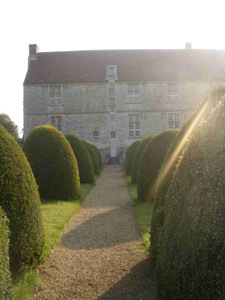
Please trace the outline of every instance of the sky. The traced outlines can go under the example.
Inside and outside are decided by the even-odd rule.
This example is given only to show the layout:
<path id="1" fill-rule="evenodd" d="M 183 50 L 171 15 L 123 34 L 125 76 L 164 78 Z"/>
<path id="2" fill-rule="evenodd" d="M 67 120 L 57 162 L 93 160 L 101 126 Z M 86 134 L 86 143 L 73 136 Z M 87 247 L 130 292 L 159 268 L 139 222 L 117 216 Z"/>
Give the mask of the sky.
<path id="1" fill-rule="evenodd" d="M 0 26 L 1 30 L 0 61 L 1 96 L 0 103 L 0 113 L 6 113 L 18 127 L 21 136 L 23 127 L 23 82 L 27 71 L 28 61 L 28 44 L 38 44 L 39 52 L 112 49 L 184 49 L 185 42 L 192 42 L 192 49 L 225 49 L 225 30 L 224 11 L 225 1 L 190 0 L 186 1 L 182 0 L 153 0 L 115 0 L 111 1 L 105 0 L 53 0 L 40 0 L 36 1 L 30 0 L 9 0 L 0 2 Z"/>

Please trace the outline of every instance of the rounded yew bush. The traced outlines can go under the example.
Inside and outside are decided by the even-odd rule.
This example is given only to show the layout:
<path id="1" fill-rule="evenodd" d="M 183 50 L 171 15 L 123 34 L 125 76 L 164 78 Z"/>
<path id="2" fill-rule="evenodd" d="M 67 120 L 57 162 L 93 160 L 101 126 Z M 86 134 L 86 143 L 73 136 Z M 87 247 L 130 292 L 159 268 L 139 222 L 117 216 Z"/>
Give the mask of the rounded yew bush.
<path id="1" fill-rule="evenodd" d="M 70 200 L 76 199 L 80 193 L 80 181 L 78 167 L 76 158 L 70 145 L 66 138 L 55 127 L 48 125 L 44 125 L 35 128 L 29 133 L 23 146 L 23 149 L 29 161 L 38 185 L 41 199 Z"/>
<path id="2" fill-rule="evenodd" d="M 4 212 L 0 206 L 0 258 L 0 299 L 9 300 L 13 299 L 12 298 L 11 291 L 11 278 L 9 268 L 9 235 L 8 220 Z"/>
<path id="3" fill-rule="evenodd" d="M 147 138 L 142 139 L 138 146 L 137 147 L 133 156 L 131 167 L 131 182 L 134 184 L 138 183 L 137 182 L 137 175 L 139 167 L 140 160 L 148 143 L 149 143 L 152 138 L 152 136 Z"/>
<path id="4" fill-rule="evenodd" d="M 99 159 L 95 149 L 93 145 L 85 141 L 82 141 L 87 149 L 91 158 L 93 165 L 95 174 L 98 175 L 100 174 L 100 172 Z"/>
<path id="5" fill-rule="evenodd" d="M 214 111 L 208 120 L 199 125 L 187 143 L 175 173 L 166 197 L 164 227 L 158 248 L 158 253 L 156 259 L 156 270 L 158 285 L 158 299 L 177 299 L 204 300 L 215 299 L 220 300 L 224 299 L 225 291 L 225 252 L 224 248 L 225 234 L 225 116 L 224 100 Z"/>
<path id="6" fill-rule="evenodd" d="M 98 158 L 99 163 L 99 167 L 101 171 L 102 165 L 102 159 L 101 154 L 98 148 L 94 145 L 93 146 L 94 148 Z"/>
<path id="7" fill-rule="evenodd" d="M 152 261 L 154 262 L 157 255 L 157 248 L 163 228 L 164 220 L 164 215 L 165 203 L 166 195 L 171 183 L 180 156 L 184 149 L 186 142 L 188 138 L 187 134 L 190 133 L 191 128 L 193 127 L 193 129 L 204 119 L 208 118 L 211 111 L 219 102 L 225 93 L 225 86 L 217 86 L 212 89 L 209 92 L 186 123 L 185 123 L 180 132 L 174 140 L 167 153 L 161 168 L 159 177 L 160 179 L 157 186 L 157 190 L 154 197 L 154 207 L 153 214 L 151 222 L 151 230 L 150 235 L 151 243 L 150 252 Z"/>
<path id="8" fill-rule="evenodd" d="M 93 165 L 88 151 L 84 144 L 82 142 L 76 135 L 72 134 L 67 134 L 65 136 L 69 142 L 73 150 L 75 156 L 77 160 L 80 178 L 80 182 L 83 183 L 93 183 L 95 182 L 95 178 Z"/>
<path id="9" fill-rule="evenodd" d="M 138 141 L 133 142 L 128 148 L 126 152 L 125 165 L 126 176 L 127 175 L 131 175 L 131 171 L 132 161 L 133 157 L 138 146 L 141 142 L 141 140 L 136 140 Z"/>
<path id="10" fill-rule="evenodd" d="M 155 190 L 156 184 L 157 179 L 160 168 L 165 156 L 167 151 L 177 134 L 179 130 L 166 130 L 159 134 L 154 136 L 148 144 L 146 148 L 140 161 L 138 173 L 137 178 L 137 185 L 138 201 L 149 201 L 153 202 L 153 198 Z"/>
<path id="11" fill-rule="evenodd" d="M 39 263 L 41 259 L 44 244 L 42 218 L 38 190 L 32 171 L 28 162 L 23 152 L 13 137 L 0 125 L 0 204 L 9 219 L 10 237 L 10 244 L 9 248 L 10 258 L 10 266 L 13 271 L 17 271 L 24 265 L 35 265 Z"/>

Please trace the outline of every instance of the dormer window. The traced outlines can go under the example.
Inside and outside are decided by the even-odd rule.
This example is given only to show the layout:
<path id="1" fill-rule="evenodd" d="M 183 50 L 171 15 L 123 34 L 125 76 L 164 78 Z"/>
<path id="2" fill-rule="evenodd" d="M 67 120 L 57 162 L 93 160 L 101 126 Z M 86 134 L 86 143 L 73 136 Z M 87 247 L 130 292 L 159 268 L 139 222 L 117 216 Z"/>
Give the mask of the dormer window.
<path id="1" fill-rule="evenodd" d="M 128 84 L 128 103 L 139 103 L 140 101 L 139 86 L 138 84 Z"/>
<path id="2" fill-rule="evenodd" d="M 53 86 L 54 87 L 50 87 L 50 91 L 51 105 L 61 105 L 61 87 Z"/>
<path id="3" fill-rule="evenodd" d="M 106 80 L 116 80 L 117 78 L 117 66 L 115 65 L 107 65 L 106 68 Z"/>
<path id="4" fill-rule="evenodd" d="M 179 94 L 179 84 L 175 83 L 168 83 L 168 102 L 178 102 L 180 101 Z"/>

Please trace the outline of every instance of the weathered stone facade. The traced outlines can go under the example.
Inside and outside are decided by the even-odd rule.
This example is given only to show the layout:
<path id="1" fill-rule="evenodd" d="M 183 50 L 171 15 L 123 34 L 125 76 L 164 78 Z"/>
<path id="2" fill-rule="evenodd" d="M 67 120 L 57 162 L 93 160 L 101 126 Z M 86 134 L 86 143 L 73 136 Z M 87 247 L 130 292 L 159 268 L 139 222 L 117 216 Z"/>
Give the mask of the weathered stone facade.
<path id="1" fill-rule="evenodd" d="M 204 97 L 214 85 L 225 83 L 225 81 L 216 81 L 212 80 L 198 81 L 170 81 L 121 81 L 117 72 L 120 66 L 114 64 L 114 76 L 108 77 L 106 64 L 106 75 L 104 80 L 96 82 L 69 82 L 44 83 L 24 84 L 24 136 L 25 138 L 32 128 L 44 124 L 50 124 L 54 125 L 65 134 L 70 133 L 76 134 L 80 138 L 96 145 L 102 154 L 103 162 L 107 163 L 110 157 L 119 156 L 120 160 L 123 160 L 127 148 L 134 140 L 149 136 L 170 128 L 180 128 L 193 111 L 195 107 Z"/>

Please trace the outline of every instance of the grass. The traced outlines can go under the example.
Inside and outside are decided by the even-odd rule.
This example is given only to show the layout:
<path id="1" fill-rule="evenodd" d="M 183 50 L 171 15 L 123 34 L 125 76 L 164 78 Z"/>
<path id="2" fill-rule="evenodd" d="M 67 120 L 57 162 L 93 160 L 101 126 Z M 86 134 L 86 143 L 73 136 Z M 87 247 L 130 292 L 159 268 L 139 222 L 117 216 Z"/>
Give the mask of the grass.
<path id="1" fill-rule="evenodd" d="M 125 177 L 126 183 L 127 183 L 132 202 L 134 213 L 136 220 L 137 226 L 140 231 L 142 236 L 143 242 L 144 251 L 148 253 L 149 255 L 150 241 L 150 228 L 151 220 L 153 212 L 153 207 L 154 205 L 147 202 L 139 202 L 137 199 L 137 190 L 136 185 L 131 183 L 131 176 L 128 176 L 124 175 Z"/>
<path id="2" fill-rule="evenodd" d="M 50 201 L 42 203 L 43 223 L 45 235 L 45 244 L 43 254 L 43 262 L 53 250 L 55 245 L 60 242 L 62 231 L 66 225 L 74 215 L 78 212 L 81 207 L 82 202 L 93 186 L 93 184 L 81 184 L 81 195 L 79 199 L 75 201 Z M 25 269 L 24 271 L 16 275 L 13 279 L 13 292 L 15 300 L 28 300 L 33 299 L 33 296 L 35 289 L 41 283 L 41 279 L 36 269 Z"/>

